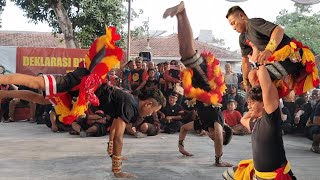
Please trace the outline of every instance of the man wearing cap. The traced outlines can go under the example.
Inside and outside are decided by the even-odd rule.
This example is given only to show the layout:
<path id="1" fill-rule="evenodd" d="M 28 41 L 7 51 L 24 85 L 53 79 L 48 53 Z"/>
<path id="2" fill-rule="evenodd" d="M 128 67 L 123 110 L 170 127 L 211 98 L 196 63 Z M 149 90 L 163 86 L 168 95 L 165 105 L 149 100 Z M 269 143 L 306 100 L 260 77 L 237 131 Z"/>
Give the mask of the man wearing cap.
<path id="1" fill-rule="evenodd" d="M 178 132 L 182 124 L 181 119 L 182 121 L 182 114 L 184 113 L 183 109 L 181 105 L 176 103 L 178 99 L 179 95 L 177 93 L 173 92 L 169 97 L 168 103 L 167 103 L 165 107 L 161 109 L 161 116 L 163 117 L 160 121 L 162 126 L 160 132 L 162 132 L 170 134 Z"/>

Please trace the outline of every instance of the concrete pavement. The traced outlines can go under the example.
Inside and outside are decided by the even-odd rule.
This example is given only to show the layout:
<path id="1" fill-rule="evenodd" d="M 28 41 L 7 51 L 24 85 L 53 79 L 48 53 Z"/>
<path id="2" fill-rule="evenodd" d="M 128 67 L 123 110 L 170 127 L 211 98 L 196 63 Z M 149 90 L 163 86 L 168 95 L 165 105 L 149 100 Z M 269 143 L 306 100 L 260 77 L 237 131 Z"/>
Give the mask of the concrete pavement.
<path id="1" fill-rule="evenodd" d="M 99 180 L 114 179 L 111 169 L 111 160 L 106 153 L 106 142 L 107 136 L 98 138 L 93 137 L 87 138 L 81 138 L 78 136 L 72 136 L 67 133 L 53 133 L 44 125 L 31 124 L 26 122 L 19 122 L 15 123 L 0 123 L 0 180 L 53 180 L 57 179 L 62 180 Z M 192 133 L 187 136 L 185 143 L 186 149 L 196 155 L 193 157 L 185 157 L 179 154 L 177 147 L 178 135 L 159 134 L 158 136 L 138 139 L 129 136 L 125 136 L 124 143 L 123 155 L 130 159 L 124 162 L 123 169 L 128 172 L 134 172 L 138 177 L 138 179 L 150 179 L 154 180 L 171 179 L 180 179 L 187 180 L 204 179 L 217 180 L 222 179 L 221 175 L 225 168 L 213 167 L 214 156 L 213 142 L 207 137 L 200 137 Z M 285 135 L 284 140 L 287 157 L 290 161 L 294 172 L 299 179 L 308 180 L 320 180 L 320 155 L 309 152 L 311 141 L 303 137 L 291 136 Z M 251 157 L 251 149 L 250 136 L 235 136 L 230 144 L 224 147 L 224 151 L 223 160 L 235 164 L 242 159 L 247 159 Z"/>

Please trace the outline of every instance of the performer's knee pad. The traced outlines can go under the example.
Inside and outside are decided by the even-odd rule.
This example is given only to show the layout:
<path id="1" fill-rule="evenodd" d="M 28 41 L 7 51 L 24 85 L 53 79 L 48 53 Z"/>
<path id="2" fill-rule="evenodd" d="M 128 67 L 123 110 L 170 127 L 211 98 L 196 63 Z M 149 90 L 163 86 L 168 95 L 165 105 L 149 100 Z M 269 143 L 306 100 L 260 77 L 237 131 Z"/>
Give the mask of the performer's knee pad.
<path id="1" fill-rule="evenodd" d="M 232 166 L 231 168 L 229 168 L 225 171 L 223 172 L 222 176 L 224 180 L 234 180 L 234 170 Z"/>
<path id="2" fill-rule="evenodd" d="M 200 54 L 197 53 L 192 56 L 192 57 L 182 60 L 184 59 L 181 59 L 182 63 L 187 67 L 192 69 L 193 71 L 193 80 L 192 82 L 194 86 L 199 87 L 207 91 L 210 91 L 210 87 L 208 83 L 207 70 L 207 66 L 206 61 Z"/>
<path id="3" fill-rule="evenodd" d="M 226 124 L 225 123 L 223 127 L 224 131 L 223 144 L 224 145 L 225 145 L 229 144 L 232 138 L 233 134 L 232 128 Z"/>

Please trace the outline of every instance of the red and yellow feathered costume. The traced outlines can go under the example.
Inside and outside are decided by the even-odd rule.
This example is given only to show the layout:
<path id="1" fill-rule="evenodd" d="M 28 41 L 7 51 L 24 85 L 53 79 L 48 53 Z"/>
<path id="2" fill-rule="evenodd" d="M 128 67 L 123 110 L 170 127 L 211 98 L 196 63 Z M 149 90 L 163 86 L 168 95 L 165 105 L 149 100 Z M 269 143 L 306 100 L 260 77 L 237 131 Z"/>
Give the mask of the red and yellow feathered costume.
<path id="1" fill-rule="evenodd" d="M 54 97 L 56 113 L 60 115 L 59 120 L 65 124 L 71 124 L 79 116 L 85 113 L 88 108 L 88 103 L 91 102 L 91 104 L 95 106 L 99 105 L 99 100 L 94 93 L 101 84 L 106 81 L 106 76 L 110 69 L 111 69 L 119 63 L 122 57 L 122 49 L 115 45 L 115 41 L 120 40 L 120 35 L 116 33 L 116 27 L 107 27 L 106 30 L 106 35 L 100 37 L 94 41 L 85 57 L 85 66 L 88 70 L 93 60 L 97 56 L 98 52 L 104 49 L 104 55 L 95 60 L 97 64 L 90 68 L 90 74 L 82 79 L 80 84 L 71 90 L 79 90 L 79 95 L 76 102 L 72 103 L 72 97 L 67 93 L 60 96 Z"/>
<path id="2" fill-rule="evenodd" d="M 208 79 L 208 83 L 210 87 L 211 90 L 208 92 L 200 88 L 196 88 L 192 86 L 192 81 L 193 73 L 192 69 L 188 68 L 187 68 L 183 71 L 181 75 L 182 77 L 182 83 L 184 90 L 184 95 L 189 98 L 193 98 L 206 104 L 219 105 L 222 99 L 223 94 L 226 90 L 226 86 L 224 82 L 224 77 L 221 71 L 220 64 L 220 62 L 216 59 L 212 53 L 208 52 L 204 52 L 200 55 L 206 62 L 207 67 L 206 71 L 206 75 Z"/>
<path id="3" fill-rule="evenodd" d="M 316 61 L 314 56 L 309 47 L 305 46 L 300 42 L 293 39 L 291 42 L 280 49 L 274 52 L 268 59 L 269 62 L 278 61 L 283 61 L 288 58 L 293 59 L 300 59 L 300 54 L 299 49 L 301 49 L 303 53 L 301 58 L 301 62 L 295 62 L 300 63 L 304 66 L 305 70 L 305 77 L 300 78 L 298 79 L 292 75 L 290 75 L 284 79 L 276 82 L 276 86 L 279 87 L 279 96 L 282 97 L 288 94 L 290 89 L 294 90 L 297 95 L 300 95 L 318 86 L 319 84 L 319 80 L 318 71 L 316 65 Z"/>

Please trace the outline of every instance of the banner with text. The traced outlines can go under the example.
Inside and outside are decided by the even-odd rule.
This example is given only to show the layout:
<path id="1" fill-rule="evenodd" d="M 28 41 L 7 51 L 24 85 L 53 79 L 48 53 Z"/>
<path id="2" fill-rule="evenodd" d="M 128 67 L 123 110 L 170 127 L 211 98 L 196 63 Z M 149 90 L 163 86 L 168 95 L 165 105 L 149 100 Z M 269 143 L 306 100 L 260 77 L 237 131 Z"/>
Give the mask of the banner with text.
<path id="1" fill-rule="evenodd" d="M 85 55 L 88 50 L 86 49 L 77 49 L 55 48 L 41 48 L 21 47 L 17 47 L 16 72 L 26 74 L 33 75 L 37 75 L 38 73 L 49 74 L 64 74 L 77 68 L 80 62 L 85 60 Z"/>

